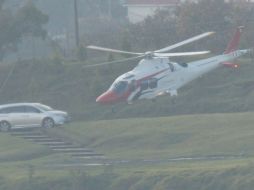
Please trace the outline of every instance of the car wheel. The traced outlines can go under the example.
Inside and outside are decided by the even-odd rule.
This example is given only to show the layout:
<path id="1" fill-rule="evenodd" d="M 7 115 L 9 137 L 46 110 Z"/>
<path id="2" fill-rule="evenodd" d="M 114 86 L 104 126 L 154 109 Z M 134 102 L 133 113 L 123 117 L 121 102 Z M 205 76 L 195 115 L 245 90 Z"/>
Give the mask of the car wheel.
<path id="1" fill-rule="evenodd" d="M 55 125 L 54 120 L 51 118 L 45 118 L 42 123 L 42 127 L 45 128 L 53 128 Z"/>
<path id="2" fill-rule="evenodd" d="M 0 130 L 4 132 L 6 132 L 10 131 L 11 127 L 10 123 L 6 121 L 1 121 L 0 124 Z"/>

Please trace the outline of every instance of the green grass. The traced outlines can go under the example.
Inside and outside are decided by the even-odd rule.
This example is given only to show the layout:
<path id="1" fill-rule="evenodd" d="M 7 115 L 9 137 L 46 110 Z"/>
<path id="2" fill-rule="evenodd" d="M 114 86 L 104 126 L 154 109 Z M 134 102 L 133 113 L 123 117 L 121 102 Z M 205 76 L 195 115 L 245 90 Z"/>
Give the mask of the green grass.
<path id="1" fill-rule="evenodd" d="M 78 64 L 55 64 L 46 59 L 35 61 L 35 63 L 23 62 L 18 63 L 11 77 L 7 82 L 0 95 L 0 104 L 12 102 L 41 102 L 58 109 L 62 109 L 68 111 L 75 120 L 89 121 L 94 120 L 145 117 L 152 117 L 176 115 L 207 113 L 221 113 L 254 111 L 254 105 L 253 101 L 254 95 L 254 65 L 250 59 L 243 59 L 235 61 L 241 65 L 239 69 L 235 69 L 222 67 L 201 77 L 179 90 L 179 95 L 176 99 L 169 96 L 158 97 L 156 103 L 149 101 L 137 101 L 134 105 L 119 104 L 115 106 L 116 113 L 111 113 L 111 106 L 104 106 L 98 105 L 95 101 L 96 97 L 108 88 L 112 83 L 116 77 L 132 69 L 137 63 L 116 64 L 104 67 L 94 68 L 83 68 L 82 63 Z M 13 65 L 8 65 L 0 64 L 0 82 L 2 84 Z"/>
<path id="2" fill-rule="evenodd" d="M 46 147 L 34 144 L 27 141 L 23 139 L 11 136 L 9 134 L 5 133 L 0 133 L 0 161 L 12 161 L 29 160 L 39 158 L 48 155 L 50 151 Z"/>
<path id="3" fill-rule="evenodd" d="M 54 132 L 67 138 L 75 139 L 85 146 L 92 148 L 104 153 L 111 158 L 136 159 L 148 159 L 169 158 L 189 156 L 193 156 L 232 155 L 254 155 L 254 150 L 252 146 L 254 143 L 254 132 L 253 128 L 254 118 L 254 113 L 247 113 L 223 114 L 197 115 L 192 115 L 168 117 L 137 119 L 123 119 L 108 121 L 104 120 L 102 121 L 75 123 L 61 130 L 55 129 Z"/>
<path id="4" fill-rule="evenodd" d="M 243 188 L 249 190 L 254 184 L 254 170 L 253 166 L 254 160 L 254 132 L 253 128 L 254 118 L 254 112 L 244 113 L 184 115 L 168 117 L 125 119 L 72 123 L 64 127 L 47 130 L 53 135 L 60 136 L 72 141 L 77 142 L 100 153 L 104 153 L 109 159 L 126 160 L 133 160 L 131 164 L 108 166 L 73 168 L 58 168 L 50 167 L 50 164 L 69 162 L 70 157 L 56 154 L 48 155 L 47 150 L 40 146 L 15 137 L 12 137 L 5 133 L 0 134 L 0 144 L 6 146 L 0 146 L 1 157 L 10 158 L 0 161 L 0 185 L 8 183 L 11 189 L 15 189 L 14 186 L 19 186 L 25 189 L 23 185 L 43 187 L 54 189 L 61 188 L 72 189 L 74 183 L 82 184 L 86 181 L 91 185 L 91 189 L 129 189 L 137 190 L 146 189 L 194 189 L 226 189 L 234 190 Z M 144 159 L 156 159 L 165 160 L 178 157 L 186 157 L 217 156 L 226 156 L 225 160 L 194 160 L 154 163 L 144 163 L 136 161 Z M 33 171 L 32 175 L 34 182 L 30 184 L 31 173 L 30 169 L 32 165 Z"/>
<path id="5" fill-rule="evenodd" d="M 108 120 L 89 122 L 83 122 L 73 123 L 61 128 L 50 129 L 48 132 L 93 149 L 99 153 L 104 153 L 108 158 L 117 159 L 128 159 L 132 160 L 143 159 L 166 159 L 180 157 L 226 156 L 243 156 L 244 159 L 254 156 L 254 150 L 252 146 L 254 143 L 254 129 L 253 131 L 254 115 L 253 111 L 244 113 L 218 114 L 188 115 L 167 117 L 151 118 Z M 60 157 L 56 154 L 50 155 L 47 148 L 10 135 L 3 132 L 0 136 L 0 157 L 2 161 L 15 161 L 30 160 L 35 163 L 44 163 L 57 161 Z M 67 158 L 61 158 L 61 161 Z"/>

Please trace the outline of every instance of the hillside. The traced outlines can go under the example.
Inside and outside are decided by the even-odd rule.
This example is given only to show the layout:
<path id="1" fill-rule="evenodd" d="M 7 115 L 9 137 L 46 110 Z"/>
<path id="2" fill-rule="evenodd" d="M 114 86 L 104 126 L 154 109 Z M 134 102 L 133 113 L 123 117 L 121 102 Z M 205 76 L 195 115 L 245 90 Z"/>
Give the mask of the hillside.
<path id="1" fill-rule="evenodd" d="M 0 103 L 17 102 L 23 101 L 30 102 L 41 102 L 52 106 L 56 108 L 66 110 L 71 114 L 74 119 L 91 120 L 136 117 L 164 116 L 182 114 L 205 113 L 254 111 L 254 77 L 253 73 L 254 69 L 254 65 L 251 60 L 240 60 L 241 65 L 240 69 L 220 68 L 194 81 L 179 91 L 179 95 L 176 99 L 169 96 L 159 97 L 156 102 L 148 101 L 140 101 L 136 102 L 132 105 L 122 104 L 115 105 L 116 114 L 111 112 L 111 106 L 103 106 L 96 104 L 95 99 L 99 95 L 110 86 L 116 77 L 134 67 L 136 63 L 130 63 L 118 64 L 97 68 L 83 68 L 83 65 L 89 63 L 66 63 L 60 64 L 58 60 L 50 60 L 46 59 L 32 63 L 28 61 L 18 62 L 11 76 L 0 93 Z M 2 64 L 0 67 L 0 83 L 3 84 L 12 66 L 11 64 Z"/>
<path id="2" fill-rule="evenodd" d="M 102 121 L 82 123 L 76 123 L 61 130 L 57 129 L 54 130 L 55 133 L 66 138 L 70 138 L 77 141 L 87 147 L 93 148 L 106 154 L 109 158 L 128 159 L 161 159 L 181 157 L 198 157 L 221 156 L 254 156 L 254 150 L 252 146 L 254 143 L 254 132 L 253 128 L 254 118 L 254 114 L 251 112 L 249 113 L 220 114 L 202 115 L 193 115 L 166 117 L 139 119 L 124 119 L 108 121 Z"/>
<path id="3" fill-rule="evenodd" d="M 47 130 L 51 135 L 71 140 L 102 153 L 107 156 L 107 160 L 89 160 L 90 163 L 103 162 L 105 166 L 87 166 L 82 164 L 71 167 L 64 167 L 64 163 L 76 163 L 70 158 L 55 154 L 42 154 L 28 160 L 19 159 L 18 147 L 24 147 L 24 141 L 14 137 L 9 138 L 9 134 L 1 134 L 1 139 L 5 139 L 3 145 L 7 144 L 10 146 L 1 146 L 1 156 L 8 156 L 8 152 L 16 152 L 16 161 L 10 160 L 0 161 L 0 186 L 7 190 L 15 189 L 32 189 L 36 187 L 42 190 L 49 188 L 53 190 L 60 189 L 75 189 L 87 187 L 91 190 L 96 189 L 124 189 L 143 190 L 173 189 L 177 190 L 186 189 L 205 189 L 209 190 L 216 189 L 232 190 L 241 189 L 251 190 L 254 184 L 253 180 L 254 169 L 252 165 L 254 156 L 253 141 L 254 132 L 253 131 L 254 113 L 247 113 L 193 115 L 140 119 L 128 119 L 74 123 L 61 128 Z M 27 143 L 26 147 L 31 147 L 32 143 Z M 29 156 L 29 151 L 22 156 Z"/>

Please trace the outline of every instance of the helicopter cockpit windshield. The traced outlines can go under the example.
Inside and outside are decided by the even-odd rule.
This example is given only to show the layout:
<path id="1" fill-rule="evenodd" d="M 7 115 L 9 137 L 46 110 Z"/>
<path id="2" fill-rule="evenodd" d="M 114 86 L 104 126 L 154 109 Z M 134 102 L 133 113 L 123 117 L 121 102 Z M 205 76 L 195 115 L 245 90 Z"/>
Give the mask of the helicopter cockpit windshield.
<path id="1" fill-rule="evenodd" d="M 122 94 L 123 93 L 127 90 L 128 86 L 128 82 L 126 81 L 118 81 L 120 82 L 116 82 L 114 85 L 113 83 L 112 90 L 118 94 Z"/>

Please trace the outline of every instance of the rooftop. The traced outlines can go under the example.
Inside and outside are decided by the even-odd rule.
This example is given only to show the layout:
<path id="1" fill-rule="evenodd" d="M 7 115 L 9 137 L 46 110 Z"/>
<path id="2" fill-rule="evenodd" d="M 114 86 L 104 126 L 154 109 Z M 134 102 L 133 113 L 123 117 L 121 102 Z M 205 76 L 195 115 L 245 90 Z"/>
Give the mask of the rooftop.
<path id="1" fill-rule="evenodd" d="M 180 3 L 180 0 L 126 0 L 126 4 L 129 5 L 165 5 L 176 4 Z"/>

